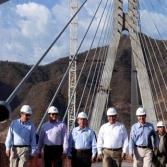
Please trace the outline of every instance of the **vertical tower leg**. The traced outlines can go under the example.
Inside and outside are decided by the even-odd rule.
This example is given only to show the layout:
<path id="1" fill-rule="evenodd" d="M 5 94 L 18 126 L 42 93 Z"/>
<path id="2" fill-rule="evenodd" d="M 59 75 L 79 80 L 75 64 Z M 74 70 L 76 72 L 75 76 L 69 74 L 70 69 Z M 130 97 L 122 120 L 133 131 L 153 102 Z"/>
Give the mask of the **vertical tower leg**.
<path id="1" fill-rule="evenodd" d="M 139 105 L 139 99 L 138 84 L 137 77 L 137 73 L 134 63 L 133 56 L 131 59 L 131 65 L 132 63 L 131 68 L 131 121 L 130 123 L 131 125 L 135 123 L 136 121 L 136 110 Z"/>
<path id="2" fill-rule="evenodd" d="M 137 26 L 138 24 L 137 20 L 138 14 L 137 8 L 138 2 L 137 0 L 128 0 L 129 8 L 127 15 L 123 13 L 123 4 L 122 0 L 113 0 L 114 9 L 113 16 L 113 37 L 112 41 L 110 45 L 105 64 L 100 83 L 101 88 L 97 94 L 95 100 L 94 107 L 92 113 L 90 125 L 95 131 L 97 134 L 100 127 L 103 114 L 105 108 L 105 104 L 107 99 L 107 91 L 110 87 L 110 83 L 112 76 L 113 69 L 115 62 L 118 46 L 122 29 L 126 29 L 129 31 L 132 49 L 132 72 L 131 77 L 132 81 L 131 88 L 131 101 L 132 105 L 131 116 L 131 124 L 136 120 L 136 116 L 135 111 L 139 104 L 139 99 L 137 83 L 138 82 L 142 103 L 142 104 L 146 110 L 147 116 L 147 120 L 151 122 L 155 125 L 156 123 L 156 115 L 153 103 L 153 99 L 150 84 L 146 66 L 141 46 L 138 36 Z"/>
<path id="3" fill-rule="evenodd" d="M 110 44 L 106 60 L 104 68 L 102 74 L 102 78 L 100 82 L 100 88 L 101 88 L 97 94 L 96 95 L 94 106 L 91 117 L 90 126 L 90 127 L 94 129 L 95 133 L 97 134 L 101 125 L 101 122 L 103 114 L 105 107 L 106 102 L 108 97 L 108 90 L 110 87 L 110 83 L 114 66 L 118 47 L 122 29 L 123 8 L 123 1 L 113 0 L 114 9 L 113 12 L 113 26 L 112 39 L 113 37 L 111 44 Z"/>
<path id="4" fill-rule="evenodd" d="M 125 26 L 129 31 L 132 49 L 132 55 L 134 62 L 134 68 L 136 68 L 139 87 L 143 107 L 146 109 L 147 116 L 147 120 L 153 123 L 155 127 L 156 123 L 156 115 L 154 106 L 153 101 L 152 93 L 149 79 L 146 66 L 144 57 L 141 46 L 138 34 L 137 28 L 138 22 L 137 17 L 138 19 L 138 14 L 137 9 L 138 5 L 137 0 L 129 0 L 129 8 L 128 13 L 126 16 L 126 26 Z M 131 118 L 132 120 L 135 118 Z"/>

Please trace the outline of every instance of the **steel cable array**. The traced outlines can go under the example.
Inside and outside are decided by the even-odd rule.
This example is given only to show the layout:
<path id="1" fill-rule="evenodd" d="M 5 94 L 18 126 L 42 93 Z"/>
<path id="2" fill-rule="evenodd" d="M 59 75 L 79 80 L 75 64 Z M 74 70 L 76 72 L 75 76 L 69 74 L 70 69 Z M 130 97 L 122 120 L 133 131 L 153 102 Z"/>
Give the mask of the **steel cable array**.
<path id="1" fill-rule="evenodd" d="M 63 81 L 64 83 L 66 77 L 67 77 L 68 72 L 70 68 L 70 65 L 69 65 L 61 80 L 61 82 L 59 84 L 58 88 L 57 88 L 55 93 L 47 109 L 44 114 L 44 116 L 43 116 L 41 121 L 37 129 L 37 133 L 39 132 L 40 128 L 44 121 L 47 114 L 47 112 L 48 108 L 52 105 L 60 89 L 63 84 Z M 101 0 L 99 3 L 97 8 L 96 11 L 95 11 L 93 16 L 84 35 L 80 43 L 75 55 L 74 56 L 72 61 L 71 62 L 72 65 L 74 59 L 75 59 L 78 54 L 81 47 L 83 43 L 84 42 L 87 35 L 94 20 L 97 13 L 100 8 L 100 6 L 103 0 Z M 64 115 L 63 119 L 64 121 L 67 114 L 67 109 Z M 69 103 L 70 105 L 70 102 Z"/>
<path id="2" fill-rule="evenodd" d="M 87 53 L 83 64 L 79 75 L 77 81 L 76 86 L 73 93 L 72 94 L 72 98 L 74 94 L 74 92 L 75 92 L 78 85 L 79 81 L 81 77 L 81 75 L 83 71 L 86 64 L 86 62 L 92 48 L 94 42 L 97 35 L 98 30 L 101 22 L 102 22 L 103 15 L 106 9 L 108 2 L 108 0 L 107 0 L 105 6 L 105 8 L 104 8 L 99 22 L 96 30 L 92 41 L 89 49 Z M 95 59 L 95 56 L 97 55 L 94 54 L 91 64 L 88 74 L 85 86 L 84 87 L 83 92 L 81 97 L 81 101 L 80 99 L 79 104 L 77 108 L 76 115 L 76 117 L 78 113 L 80 108 L 81 103 L 83 98 L 83 94 L 85 93 L 86 86 L 88 81 L 89 75 L 90 77 L 90 72 L 93 65 L 93 63 Z M 64 121 L 67 114 L 69 105 L 66 110 L 65 114 L 63 118 Z M 98 45 L 96 48 L 97 50 Z M 108 10 L 109 12 L 109 9 Z M 70 106 L 70 103 L 69 104 Z"/>
<path id="3" fill-rule="evenodd" d="M 167 91 L 166 82 L 164 78 L 163 73 L 161 68 L 163 67 L 166 68 L 166 64 L 164 60 L 163 61 L 163 56 L 158 44 L 157 41 L 153 35 L 153 40 L 151 41 L 151 40 L 148 36 L 142 35 L 140 33 L 140 39 L 142 43 L 142 45 L 145 51 L 145 56 L 147 65 L 149 69 L 150 76 L 150 80 L 152 83 L 155 94 L 157 101 L 157 103 L 159 107 L 161 118 L 159 118 L 158 110 L 157 112 L 156 110 L 158 120 L 159 120 L 163 119 L 161 120 L 165 121 L 164 114 L 164 113 L 162 112 L 167 111 L 167 107 L 165 101 L 165 99 L 160 82 L 160 80 L 158 77 L 158 71 L 160 74 L 160 76 L 165 88 L 165 91 Z M 151 15 L 147 19 L 151 20 L 160 38 L 162 37 L 160 34 L 160 32 Z M 161 105 L 161 103 L 159 99 L 158 92 L 160 92 L 160 93 L 164 107 L 164 111 Z M 158 59 L 159 58 L 158 55 L 160 55 L 160 59 L 162 60 L 163 64 L 164 65 L 160 65 Z M 147 4 L 143 3 L 140 4 L 146 8 Z M 156 55 L 155 49 L 157 48 L 159 54 Z M 166 50 L 166 44 L 162 41 L 165 48 Z M 153 42 L 152 42 L 153 41 L 154 41 L 156 48 L 153 46 Z M 154 97 L 154 102 L 156 108 L 156 104 L 155 99 Z M 158 88 L 156 86 L 155 81 L 157 82 Z M 153 9 L 153 5 L 151 1 L 151 6 Z M 151 49 L 149 49 L 148 45 L 149 46 L 150 46 Z M 157 66 L 158 70 L 157 72 L 156 68 Z M 153 68 L 153 73 L 152 71 Z M 151 50 L 151 52 L 149 51 Z M 152 52 L 152 54 L 150 53 Z M 154 61 L 153 59 L 154 57 Z M 150 64 L 151 62 L 151 66 Z M 157 110 L 157 107 L 156 109 Z"/>

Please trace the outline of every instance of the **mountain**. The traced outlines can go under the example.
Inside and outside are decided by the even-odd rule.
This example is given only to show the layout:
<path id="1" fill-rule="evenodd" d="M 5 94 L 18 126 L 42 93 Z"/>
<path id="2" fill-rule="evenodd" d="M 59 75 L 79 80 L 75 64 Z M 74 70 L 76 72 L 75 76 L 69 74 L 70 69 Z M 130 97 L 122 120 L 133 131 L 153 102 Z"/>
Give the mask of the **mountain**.
<path id="1" fill-rule="evenodd" d="M 9 120 L 0 126 L 0 143 L 3 143 L 5 139 L 8 127 L 11 121 L 19 116 L 19 110 L 23 104 L 28 104 L 32 106 L 33 112 L 32 120 L 37 127 L 53 96 L 68 66 L 69 58 L 65 57 L 58 60 L 50 64 L 39 66 L 30 78 L 26 82 L 14 99 L 11 104 L 12 110 Z M 116 60 L 111 83 L 108 103 L 107 107 L 114 106 L 117 108 L 119 115 L 119 119 L 124 122 L 129 132 L 130 128 L 130 119 L 131 87 L 131 46 L 129 36 L 123 35 L 120 41 Z M 167 120 L 167 114 L 164 102 L 167 98 L 166 87 L 164 83 L 167 83 L 167 78 L 162 79 L 162 75 L 166 76 L 167 72 L 166 63 L 167 65 L 166 48 L 167 42 L 155 40 L 142 35 L 141 40 L 145 40 L 141 42 L 146 62 L 148 68 L 150 64 L 146 56 L 150 55 L 150 60 L 152 59 L 153 63 L 148 72 L 150 79 L 150 83 L 153 88 L 156 87 L 152 92 L 154 98 L 154 102 L 157 110 L 157 117 L 162 120 L 162 113 L 159 106 L 161 106 L 165 120 Z M 31 66 L 25 64 L 5 61 L 0 61 L 0 100 L 6 100 L 17 85 L 31 68 Z M 85 68 L 83 68 L 83 72 L 79 81 L 77 89 L 77 105 L 79 104 L 86 80 L 87 80 L 88 72 L 92 62 L 94 53 L 96 52 L 95 61 L 92 67 L 92 71 L 86 87 L 84 96 L 81 104 L 80 111 L 84 110 L 85 102 L 87 99 L 87 95 L 91 86 L 93 75 L 97 78 L 98 74 L 96 67 L 100 68 L 101 61 L 104 65 L 103 61 L 101 49 L 104 51 L 108 48 L 103 46 L 103 48 L 92 49 L 87 59 Z M 53 104 L 59 109 L 61 118 L 62 118 L 66 109 L 68 101 L 68 78 L 66 78 Z M 77 60 L 77 76 L 79 76 L 85 58 L 88 52 L 85 52 L 78 55 Z M 7 163 L 7 160 L 4 154 L 4 145 L 0 144 L 0 153 L 3 157 L 2 165 Z M 89 104 L 93 95 L 93 91 L 91 91 L 88 103 Z M 93 82 L 93 87 L 96 87 L 96 81 Z M 97 57 L 100 53 L 100 59 Z M 155 69 L 157 73 L 157 77 L 155 74 Z M 159 81 L 158 85 L 156 77 Z M 149 51 L 145 49 L 148 47 Z M 161 68 L 162 72 L 159 72 Z M 160 85 L 160 88 L 157 87 Z"/>
<path id="2" fill-rule="evenodd" d="M 31 107 L 32 105 L 33 113 L 32 119 L 36 126 L 37 127 L 53 96 L 68 66 L 69 58 L 65 57 L 58 60 L 50 64 L 39 66 L 36 70 L 20 90 L 14 99 L 11 104 L 13 112 L 10 115 L 10 120 L 0 126 L 0 133 L 1 137 L 0 142 L 4 142 L 6 134 L 6 130 L 11 120 L 17 118 L 19 115 L 19 111 L 20 107 L 24 104 L 29 104 Z M 130 99 L 131 91 L 131 46 L 129 36 L 123 35 L 120 41 L 112 79 L 111 84 L 111 89 L 109 95 L 108 106 L 114 105 L 118 110 L 119 115 L 119 119 L 124 122 L 129 131 L 130 127 L 130 105 L 131 97 Z M 5 61 L 0 61 L 0 100 L 6 100 L 17 85 L 27 73 L 31 67 L 31 66 L 25 64 Z M 96 65 L 100 68 L 101 61 L 103 61 L 102 56 L 100 49 L 106 50 L 108 48 L 106 47 L 91 50 L 87 60 L 86 65 L 81 76 L 77 89 L 77 105 L 79 104 L 84 87 L 87 77 L 88 73 L 95 51 L 96 51 L 95 61 L 92 67 L 92 71 L 86 87 L 84 96 L 81 104 L 80 111 L 84 110 L 85 103 L 89 89 L 91 85 L 94 72 L 96 78 L 98 75 L 98 73 L 95 69 Z M 66 109 L 68 101 L 68 77 L 67 77 L 60 90 L 53 104 L 59 109 L 60 113 L 60 117 L 62 118 Z M 166 67 L 162 64 L 167 62 L 166 54 L 165 50 L 163 46 L 165 41 L 156 41 L 161 50 L 163 57 L 158 56 L 160 64 L 163 70 L 163 75 L 166 75 Z M 80 53 L 77 58 L 77 76 L 79 76 L 85 58 L 88 52 Z M 151 47 L 150 40 L 154 48 L 156 48 L 155 40 L 147 37 L 147 41 L 151 56 L 153 57 L 153 51 L 151 51 Z M 165 86 L 163 86 L 163 82 L 159 73 L 158 77 L 160 81 L 162 91 L 165 92 Z M 90 97 L 88 100 L 89 105 L 93 94 L 91 90 Z M 158 96 L 161 103 L 163 102 L 159 92 L 158 91 Z M 145 44 L 141 42 L 144 51 Z M 156 99 L 154 104 L 158 105 L 158 101 Z M 158 48 L 154 51 L 158 55 Z M 93 87 L 95 87 L 96 81 L 93 82 Z M 97 54 L 101 54 L 99 60 Z M 152 85 L 153 78 L 151 78 L 151 83 Z M 145 50 L 145 56 L 148 54 Z M 152 67 L 150 71 L 153 71 L 153 67 Z M 155 97 L 155 93 L 153 90 L 153 94 Z M 160 112 L 157 114 L 160 116 Z M 145 37 L 143 35 L 143 40 Z"/>

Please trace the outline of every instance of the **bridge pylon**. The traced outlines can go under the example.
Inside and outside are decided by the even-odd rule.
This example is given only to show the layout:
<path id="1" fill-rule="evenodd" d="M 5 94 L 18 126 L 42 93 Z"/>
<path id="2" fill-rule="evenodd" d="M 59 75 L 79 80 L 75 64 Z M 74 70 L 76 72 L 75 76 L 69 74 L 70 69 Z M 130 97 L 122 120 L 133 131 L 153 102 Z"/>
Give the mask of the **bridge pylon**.
<path id="1" fill-rule="evenodd" d="M 113 70 L 116 58 L 117 52 L 118 47 L 122 31 L 126 29 L 129 33 L 131 43 L 132 51 L 132 56 L 131 83 L 131 123 L 133 123 L 136 119 L 135 113 L 136 109 L 139 105 L 139 94 L 138 89 L 140 93 L 142 104 L 146 110 L 147 116 L 147 120 L 151 122 L 155 125 L 156 123 L 156 114 L 154 106 L 151 88 L 144 57 L 138 34 L 138 16 L 139 18 L 138 11 L 138 0 L 128 0 L 128 12 L 126 13 L 123 12 L 123 0 L 113 0 L 114 9 L 113 11 L 112 40 L 109 46 L 107 56 L 101 78 L 100 83 L 100 87 L 103 88 L 99 90 L 96 95 L 90 123 L 91 129 L 92 127 L 97 134 L 101 125 L 101 122 L 103 115 L 108 96 L 106 91 L 110 88 L 110 84 L 112 77 Z"/>

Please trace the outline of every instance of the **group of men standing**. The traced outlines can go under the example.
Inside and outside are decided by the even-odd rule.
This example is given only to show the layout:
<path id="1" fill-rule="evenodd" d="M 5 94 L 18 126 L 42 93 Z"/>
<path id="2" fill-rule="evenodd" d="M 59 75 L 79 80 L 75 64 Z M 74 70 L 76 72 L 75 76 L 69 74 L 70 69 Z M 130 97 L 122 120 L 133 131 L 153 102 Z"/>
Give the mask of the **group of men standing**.
<path id="1" fill-rule="evenodd" d="M 35 128 L 33 124 L 30 120 L 30 116 L 32 115 L 32 108 L 28 105 L 23 105 L 20 111 L 20 118 L 11 122 L 5 142 L 6 148 L 6 154 L 10 159 L 10 167 L 27 167 L 27 162 L 31 157 L 36 156 L 40 157 L 43 155 L 45 167 L 62 167 L 62 159 L 65 157 L 70 157 L 72 167 L 91 167 L 91 163 L 97 161 L 103 161 L 103 167 L 121 167 L 122 160 L 126 159 L 128 151 L 133 163 L 133 167 L 165 167 L 167 162 L 167 135 L 164 124 L 161 120 L 157 124 L 157 130 L 155 133 L 153 124 L 146 122 L 146 113 L 143 107 L 139 107 L 136 112 L 137 119 L 138 121 L 132 126 L 129 138 L 124 124 L 118 121 L 116 108 L 112 107 L 107 110 L 107 118 L 108 122 L 101 126 L 96 140 L 96 135 L 94 131 L 88 127 L 88 118 L 86 113 L 82 112 L 78 114 L 77 119 L 78 126 L 72 129 L 72 131 L 68 135 L 66 125 L 58 119 L 59 112 L 56 107 L 52 106 L 48 109 L 48 121 L 42 125 L 39 136 L 38 145 L 36 142 Z"/>

